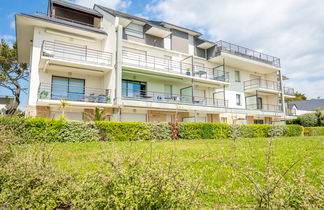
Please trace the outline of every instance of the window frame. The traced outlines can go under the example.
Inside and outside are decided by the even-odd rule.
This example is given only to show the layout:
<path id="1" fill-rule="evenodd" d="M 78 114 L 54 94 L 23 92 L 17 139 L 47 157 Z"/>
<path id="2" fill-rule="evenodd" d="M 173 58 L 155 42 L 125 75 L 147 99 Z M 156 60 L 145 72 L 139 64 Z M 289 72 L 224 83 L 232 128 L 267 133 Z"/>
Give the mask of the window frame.
<path id="1" fill-rule="evenodd" d="M 241 82 L 241 80 L 240 71 L 236 71 L 234 72 L 235 76 L 234 74 L 235 82 Z"/>
<path id="2" fill-rule="evenodd" d="M 67 98 L 63 99 L 65 100 L 74 101 L 78 101 L 85 98 L 85 87 L 86 87 L 85 83 L 85 79 L 76 78 L 70 77 L 58 76 L 52 75 L 51 82 L 51 100 L 53 97 L 53 86 L 55 85 L 54 80 L 54 78 L 60 78 L 67 79 Z M 73 98 L 69 98 L 69 94 L 79 94 L 75 92 L 70 92 L 70 79 L 78 80 L 83 81 L 83 87 L 81 85 L 80 88 L 83 88 L 83 91 L 81 94 L 83 97 L 78 100 L 77 100 Z M 60 83 L 59 85 L 61 85 Z"/>

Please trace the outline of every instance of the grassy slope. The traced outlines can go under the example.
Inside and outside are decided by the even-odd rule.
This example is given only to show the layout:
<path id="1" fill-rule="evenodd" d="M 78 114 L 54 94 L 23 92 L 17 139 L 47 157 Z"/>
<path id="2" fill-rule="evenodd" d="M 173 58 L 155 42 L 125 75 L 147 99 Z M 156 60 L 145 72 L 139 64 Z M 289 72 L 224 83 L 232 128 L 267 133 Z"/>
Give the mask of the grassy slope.
<path id="1" fill-rule="evenodd" d="M 196 140 L 137 142 L 102 142 L 80 143 L 60 143 L 54 144 L 53 158 L 56 164 L 63 169 L 79 173 L 80 176 L 90 170 L 94 170 L 99 168 L 100 162 L 106 154 L 110 154 L 113 149 L 123 153 L 135 153 L 139 155 L 144 152 L 143 157 L 149 161 L 151 145 L 152 151 L 153 159 L 161 157 L 168 158 L 173 158 L 175 164 L 181 164 L 192 167 L 187 170 L 192 178 L 202 177 L 203 186 L 207 186 L 200 195 L 205 205 L 213 207 L 217 204 L 226 204 L 226 199 L 214 193 L 213 189 L 219 189 L 226 186 L 233 189 L 241 187 L 241 182 L 231 183 L 233 174 L 230 168 L 218 162 L 219 158 L 223 160 L 231 160 L 242 166 L 248 166 L 257 170 L 265 170 L 265 156 L 268 146 L 268 139 L 239 139 L 234 143 L 230 140 Z M 308 176 L 314 177 L 313 179 L 315 184 L 319 183 L 318 173 L 323 173 L 323 147 L 324 137 L 293 137 L 289 138 L 279 138 L 274 140 L 273 145 L 273 164 L 281 170 L 283 170 L 298 159 L 303 159 L 308 158 L 305 165 Z M 245 204 L 251 198 L 242 198 L 238 196 L 238 200 L 243 199 Z"/>

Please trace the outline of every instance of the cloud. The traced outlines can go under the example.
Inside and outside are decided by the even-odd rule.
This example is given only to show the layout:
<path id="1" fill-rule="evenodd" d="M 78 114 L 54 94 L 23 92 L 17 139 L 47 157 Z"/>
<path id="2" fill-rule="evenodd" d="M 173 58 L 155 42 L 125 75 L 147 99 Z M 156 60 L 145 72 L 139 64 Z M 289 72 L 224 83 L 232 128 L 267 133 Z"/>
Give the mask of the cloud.
<path id="1" fill-rule="evenodd" d="M 128 8 L 131 4 L 131 1 L 129 0 L 73 0 L 74 3 L 78 4 L 91 8 L 93 8 L 93 5 L 96 4 L 104 6 L 111 8 L 119 9 L 123 10 Z"/>
<path id="2" fill-rule="evenodd" d="M 3 39 L 10 44 L 11 44 L 16 41 L 16 37 L 11 35 L 0 35 L 0 39 Z"/>
<path id="3" fill-rule="evenodd" d="M 221 39 L 254 49 L 258 49 L 268 54 L 280 57 L 284 74 L 290 78 L 289 85 L 291 85 L 300 92 L 304 92 L 310 97 L 314 98 L 318 96 L 324 97 L 324 11 L 324 0 L 315 0 L 311 1 L 305 0 L 246 0 L 242 1 L 234 0 L 164 0 L 157 0 L 146 5 L 143 15 L 153 18 L 167 21 L 204 32 L 203 36 L 215 41 Z"/>

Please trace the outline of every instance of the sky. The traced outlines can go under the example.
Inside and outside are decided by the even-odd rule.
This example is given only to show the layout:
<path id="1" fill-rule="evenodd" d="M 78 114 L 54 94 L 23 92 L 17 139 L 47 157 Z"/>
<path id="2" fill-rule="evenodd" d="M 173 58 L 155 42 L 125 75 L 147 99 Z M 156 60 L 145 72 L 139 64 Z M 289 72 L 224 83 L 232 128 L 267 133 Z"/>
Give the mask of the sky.
<path id="1" fill-rule="evenodd" d="M 95 0 L 69 0 L 71 1 L 92 8 L 94 3 L 105 6 L 153 20 L 162 20 L 198 31 L 203 33 L 203 38 L 213 41 L 223 40 L 263 52 L 280 58 L 284 75 L 290 79 L 285 82 L 287 86 L 295 88 L 298 92 L 305 93 L 308 98 L 324 97 L 324 0 L 218 0 Z M 15 31 L 14 14 L 21 13 L 34 14 L 38 11 L 46 12 L 48 0 L 14 0 L 8 1 L 0 0 L 4 2 L 0 6 L 0 37 L 11 43 L 15 41 Z M 21 108 L 27 104 L 26 94 L 23 94 Z M 0 89 L 0 95 L 9 94 L 5 89 Z M 24 86 L 28 86 L 25 82 Z"/>

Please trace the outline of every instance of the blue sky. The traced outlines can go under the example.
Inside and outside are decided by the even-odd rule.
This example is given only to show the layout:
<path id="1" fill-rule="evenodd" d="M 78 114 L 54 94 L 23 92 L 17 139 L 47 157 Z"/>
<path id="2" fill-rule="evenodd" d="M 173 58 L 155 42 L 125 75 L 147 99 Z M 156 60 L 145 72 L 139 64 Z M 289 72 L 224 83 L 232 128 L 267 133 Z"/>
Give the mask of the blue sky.
<path id="1" fill-rule="evenodd" d="M 260 51 L 281 58 L 283 74 L 290 78 L 287 82 L 288 85 L 305 94 L 310 98 L 324 97 L 324 0 L 225 0 L 154 0 L 150 1 L 146 0 L 69 0 L 88 7 L 92 7 L 94 3 L 117 9 L 132 14 L 156 20 L 162 20 L 203 32 L 203 37 L 213 41 L 224 40 Z M 37 11 L 46 12 L 48 0 L 10 0 L 0 5 L 0 37 L 10 42 L 15 41 L 14 14 L 19 13 L 33 14 Z M 22 108 L 26 103 L 26 95 L 22 95 Z M 8 93 L 0 88 L 0 96 Z"/>

